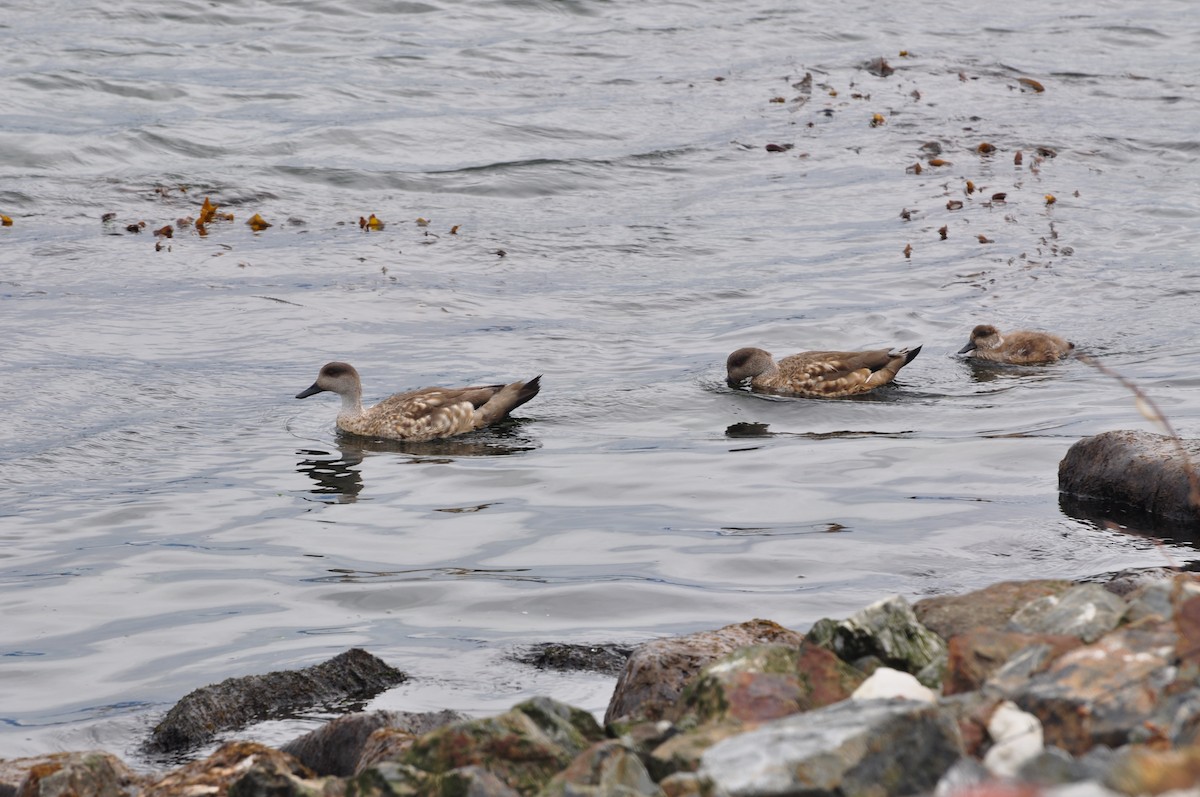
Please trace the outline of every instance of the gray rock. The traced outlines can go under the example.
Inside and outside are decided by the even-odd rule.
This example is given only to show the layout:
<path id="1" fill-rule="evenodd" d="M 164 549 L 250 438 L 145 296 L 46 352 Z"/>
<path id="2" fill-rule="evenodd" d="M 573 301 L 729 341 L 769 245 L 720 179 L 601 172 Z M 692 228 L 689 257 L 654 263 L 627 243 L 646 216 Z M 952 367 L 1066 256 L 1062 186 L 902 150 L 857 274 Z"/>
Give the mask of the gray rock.
<path id="1" fill-rule="evenodd" d="M 958 794 L 990 781 L 993 776 L 981 762 L 969 757 L 963 757 L 957 761 L 941 776 L 933 793 L 935 797 L 951 797 Z"/>
<path id="2" fill-rule="evenodd" d="M 358 648 L 347 651 L 327 661 L 304 669 L 227 679 L 221 683 L 194 690 L 179 701 L 153 730 L 146 747 L 153 752 L 174 752 L 189 749 L 212 740 L 221 731 L 237 729 L 258 721 L 288 716 L 299 710 L 318 704 L 354 698 L 369 698 L 389 687 L 407 680 L 407 676 L 369 653 Z"/>
<path id="3" fill-rule="evenodd" d="M 911 606 L 901 596 L 894 596 L 867 607 L 846 620 L 836 621 L 825 619 L 818 621 L 809 632 L 806 639 L 833 652 L 844 661 L 848 662 L 868 656 L 875 656 L 886 666 L 912 674 L 937 672 L 943 669 L 946 656 L 946 642 L 919 622 Z"/>
<path id="4" fill-rule="evenodd" d="M 1164 521 L 1194 529 L 1200 528 L 1200 507 L 1191 501 L 1187 459 L 1180 452 L 1181 444 L 1192 462 L 1200 463 L 1200 440 L 1176 441 L 1166 436 L 1138 431 L 1112 431 L 1080 440 L 1071 446 L 1059 466 L 1059 490 L 1068 498 L 1081 504 L 1085 514 L 1091 515 L 1111 508 L 1118 513 L 1131 510 L 1149 516 L 1152 520 Z"/>
<path id="5" fill-rule="evenodd" d="M 414 735 L 419 735 L 464 718 L 461 714 L 450 711 L 423 713 L 391 711 L 374 711 L 349 714 L 331 721 L 311 732 L 283 745 L 278 749 L 295 757 L 319 775 L 349 776 L 355 773 L 366 742 L 373 732 L 382 728 L 390 728 Z"/>
<path id="6" fill-rule="evenodd" d="M 1050 595 L 1034 600 L 1020 609 L 1009 620 L 1009 629 L 1025 633 L 1056 634 L 1078 636 L 1086 642 L 1092 642 L 1117 626 L 1128 607 L 1124 601 L 1098 584 L 1082 584 L 1071 587 L 1059 595 Z"/>
<path id="7" fill-rule="evenodd" d="M 702 755 L 698 775 L 711 783 L 716 794 L 728 797 L 767 797 L 771 795 L 837 795 L 841 797 L 879 797 L 929 792 L 963 752 L 957 724 L 950 713 L 928 703 L 900 700 L 848 701 L 814 711 L 780 719 L 715 744 Z"/>
<path id="8" fill-rule="evenodd" d="M 1046 748 L 1038 755 L 1021 766 L 1017 774 L 1019 780 L 1044 786 L 1060 785 L 1092 779 L 1095 773 L 1088 767 L 1062 749 L 1054 746 Z"/>

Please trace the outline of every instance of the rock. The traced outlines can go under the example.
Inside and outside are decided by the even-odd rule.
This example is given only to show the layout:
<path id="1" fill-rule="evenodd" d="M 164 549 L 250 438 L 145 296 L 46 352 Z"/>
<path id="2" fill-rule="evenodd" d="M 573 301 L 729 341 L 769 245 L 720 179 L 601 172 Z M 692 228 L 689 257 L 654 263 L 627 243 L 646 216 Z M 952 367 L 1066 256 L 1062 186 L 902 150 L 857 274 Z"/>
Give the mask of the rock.
<path id="1" fill-rule="evenodd" d="M 678 703 L 670 713 L 670 719 L 678 725 L 693 725 L 729 719 L 745 723 L 757 723 L 823 706 L 846 699 L 863 680 L 863 676 L 827 650 L 802 641 L 799 646 L 758 645 L 740 649 L 726 657 L 706 666 L 685 689 Z"/>
<path id="2" fill-rule="evenodd" d="M 389 687 L 407 680 L 407 676 L 361 649 L 351 649 L 325 662 L 301 670 L 273 672 L 267 674 L 228 679 L 218 684 L 194 690 L 177 703 L 154 729 L 146 747 L 153 752 L 174 752 L 189 749 L 212 740 L 219 732 L 243 727 L 254 722 L 287 716 L 315 704 L 355 698 L 369 698 Z"/>
<path id="3" fill-rule="evenodd" d="M 126 797 L 138 792 L 147 779 L 134 774 L 117 756 L 99 751 L 57 753 L 40 757 L 19 759 L 0 763 L 0 782 L 9 784 L 13 794 L 19 797 Z"/>
<path id="4" fill-rule="evenodd" d="M 909 604 L 901 596 L 893 596 L 870 605 L 850 618 L 839 622 L 827 619 L 818 621 L 805 638 L 812 643 L 829 649 L 846 662 L 869 656 L 877 657 L 885 666 L 915 674 L 946 656 L 946 646 L 943 640 L 920 623 Z"/>
<path id="5" fill-rule="evenodd" d="M 618 740 L 606 740 L 595 744 L 578 756 L 565 770 L 554 777 L 540 793 L 540 797 L 663 797 L 663 792 L 651 778 L 638 756 Z"/>
<path id="6" fill-rule="evenodd" d="M 1172 663 L 1176 635 L 1168 625 L 1147 628 L 1128 628 L 1113 632 L 1092 644 L 1074 649 L 1057 658 L 1043 671 L 1016 686 L 1007 697 L 1042 721 L 1047 742 L 1079 756 L 1096 744 L 1119 746 L 1127 742 L 1132 731 L 1151 719 L 1164 690 L 1176 675 Z"/>
<path id="7" fill-rule="evenodd" d="M 988 733 L 993 743 L 984 758 L 983 763 L 990 772 L 1001 777 L 1013 777 L 1021 767 L 1043 752 L 1043 728 L 1037 717 L 1023 711 L 1010 701 L 1005 701 L 997 707 L 988 723 Z"/>
<path id="8" fill-rule="evenodd" d="M 146 787 L 140 797 L 201 797 L 207 795 L 228 795 L 232 797 L 317 797 L 325 792 L 324 782 L 312 780 L 313 773 L 289 755 L 253 742 L 231 742 L 221 746 L 208 758 L 187 764 Z"/>
<path id="9" fill-rule="evenodd" d="M 442 795 L 460 797 L 520 797 L 519 793 L 511 788 L 493 773 L 479 766 L 467 766 L 435 774 L 394 762 L 386 762 L 375 768 L 367 769 L 345 782 L 345 794 L 354 797 L 438 797 Z M 325 795 L 322 797 L 339 797 L 339 795 Z"/>
<path id="10" fill-rule="evenodd" d="M 1083 508 L 1087 514 L 1130 511 L 1145 515 L 1154 520 L 1192 529 L 1200 528 L 1200 506 L 1191 500 L 1187 458 L 1193 463 L 1200 462 L 1200 441 L 1176 439 L 1148 432 L 1123 430 L 1106 432 L 1074 443 L 1060 463 L 1058 477 L 1060 492 Z M 1186 458 L 1180 450 L 1181 445 L 1186 452 Z"/>
<path id="11" fill-rule="evenodd" d="M 1043 748 L 1041 752 L 1024 762 L 1016 774 L 1017 780 L 1041 786 L 1050 786 L 1078 782 L 1095 778 L 1098 775 L 1082 762 L 1060 748 L 1051 746 Z"/>
<path id="12" fill-rule="evenodd" d="M 1081 644 L 1079 637 L 1031 634 L 981 627 L 951 637 L 948 646 L 948 665 L 942 692 L 948 695 L 969 692 L 982 688 L 985 682 L 1018 654 L 1036 646 L 1045 646 L 1037 663 L 1043 666 L 1062 653 Z M 1026 678 L 1032 674 L 1032 669 L 1021 677 Z"/>
<path id="13" fill-rule="evenodd" d="M 1117 626 L 1127 609 L 1126 603 L 1120 598 L 1097 584 L 1079 584 L 1071 587 L 1057 595 L 1048 595 L 1030 602 L 1014 613 L 1009 622 L 1010 629 L 1020 632 L 1078 636 L 1086 642 L 1092 642 Z"/>
<path id="14" fill-rule="evenodd" d="M 934 692 L 920 683 L 913 675 L 881 666 L 873 672 L 854 692 L 851 696 L 853 700 L 868 700 L 885 698 L 900 698 L 919 702 L 936 703 L 937 699 Z"/>
<path id="15" fill-rule="evenodd" d="M 973 794 L 975 788 L 989 782 L 992 776 L 984 766 L 973 758 L 965 757 L 955 762 L 940 778 L 933 792 L 934 797 L 956 797 Z"/>
<path id="16" fill-rule="evenodd" d="M 754 619 L 748 622 L 684 636 L 651 641 L 637 647 L 629 658 L 619 678 L 604 719 L 606 725 L 612 723 L 662 719 L 679 698 L 685 685 L 703 666 L 740 648 L 758 644 L 779 644 L 798 646 L 803 639 L 803 635 L 767 620 Z"/>
<path id="17" fill-rule="evenodd" d="M 1020 608 L 1036 598 L 1060 593 L 1072 586 L 1071 582 L 1063 580 L 1036 580 L 1019 582 L 1002 582 L 983 589 L 961 595 L 939 596 L 918 601 L 913 607 L 915 615 L 923 625 L 946 640 L 980 627 L 1001 630 L 1005 629 L 1011 616 Z"/>
<path id="18" fill-rule="evenodd" d="M 998 705 L 1003 702 L 1002 698 L 979 692 L 971 692 L 941 698 L 937 703 L 940 708 L 953 716 L 958 727 L 965 755 L 981 759 L 990 741 L 987 730 L 987 724 Z"/>
<path id="19" fill-rule="evenodd" d="M 602 731 L 589 713 L 546 698 L 536 698 L 520 704 L 500 716 L 460 721 L 439 728 L 419 737 L 392 763 L 401 767 L 387 770 L 389 782 L 406 776 L 404 766 L 418 771 L 417 780 L 431 776 L 440 777 L 468 766 L 485 769 L 521 795 L 536 794 L 551 778 L 567 767 L 578 754 L 604 737 Z M 383 773 L 389 762 L 373 764 Z"/>
<path id="20" fill-rule="evenodd" d="M 518 662 L 532 665 L 539 668 L 560 671 L 588 671 L 617 676 L 624 668 L 633 648 L 613 644 L 587 645 L 552 643 L 542 643 L 514 653 L 511 658 Z"/>
<path id="21" fill-rule="evenodd" d="M 281 746 L 280 750 L 293 756 L 319 775 L 349 776 L 355 773 L 368 739 L 376 730 L 388 728 L 407 735 L 410 739 L 439 727 L 465 718 L 456 712 L 420 713 L 389 711 L 356 712 L 337 718 L 315 730 Z"/>
<path id="22" fill-rule="evenodd" d="M 651 775 L 655 780 L 660 782 L 671 775 L 680 772 L 694 772 L 699 768 L 702 755 L 716 743 L 735 736 L 745 731 L 745 726 L 735 721 L 709 723 L 689 732 L 674 735 L 655 748 L 644 760 Z"/>
<path id="23" fill-rule="evenodd" d="M 1077 579 L 1077 583 L 1094 583 L 1099 584 L 1109 591 L 1129 602 L 1133 593 L 1150 585 L 1169 583 L 1179 574 L 1179 567 L 1158 566 L 1157 567 L 1129 568 Z"/>
<path id="24" fill-rule="evenodd" d="M 713 745 L 702 757 L 698 775 L 711 782 L 716 792 L 730 797 L 811 794 L 827 794 L 848 797 L 879 797 L 915 794 L 931 790 L 945 771 L 963 754 L 954 717 L 935 706 L 903 700 L 847 701 L 810 712 L 780 719 Z"/>
<path id="25" fill-rule="evenodd" d="M 1200 748 L 1190 747 L 1167 750 L 1160 750 L 1139 746 L 1133 746 L 1118 753 L 1112 766 L 1104 778 L 1104 785 L 1118 792 L 1128 795 L 1156 795 L 1188 789 L 1194 791 L 1200 784 Z"/>

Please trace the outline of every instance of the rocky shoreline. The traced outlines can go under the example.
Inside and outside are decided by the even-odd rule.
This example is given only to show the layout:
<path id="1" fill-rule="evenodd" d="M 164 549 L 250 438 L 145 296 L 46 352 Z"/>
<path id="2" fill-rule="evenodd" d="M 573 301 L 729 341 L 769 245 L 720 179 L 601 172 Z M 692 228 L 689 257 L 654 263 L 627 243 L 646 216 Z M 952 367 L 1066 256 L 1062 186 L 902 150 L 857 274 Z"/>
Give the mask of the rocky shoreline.
<path id="1" fill-rule="evenodd" d="M 1080 797 L 1200 792 L 1200 577 L 1171 568 L 1118 573 L 1078 582 L 1059 580 L 1004 582 L 970 593 L 909 602 L 898 596 L 875 603 L 849 618 L 820 620 L 805 634 L 762 619 L 629 647 L 544 645 L 515 657 L 532 666 L 610 672 L 619 676 L 602 725 L 586 711 L 540 696 L 497 716 L 471 719 L 449 711 L 422 714 L 382 711 L 348 714 L 276 749 L 245 740 L 224 744 L 208 757 L 158 775 L 138 775 L 111 753 L 88 751 L 0 761 L 0 797 L 578 797 L 765 797 L 772 795 L 1031 797 L 1040 794 Z M 236 678 L 196 690 L 170 710 L 145 742 L 146 752 L 182 754 L 233 730 L 319 704 L 364 700 L 408 677 L 361 649 L 302 670 Z M 1079 441 L 1059 466 L 1062 495 L 1105 514 L 1116 509 L 1187 531 L 1198 519 L 1196 475 L 1181 450 L 1198 452 L 1193 442 L 1120 431 Z"/>
<path id="2" fill-rule="evenodd" d="M 642 643 L 626 659 L 602 726 L 591 714 L 545 697 L 529 700 L 496 717 L 468 718 L 452 713 L 373 712 L 349 714 L 277 749 L 245 741 L 226 743 L 209 757 L 156 776 L 135 775 L 118 757 L 102 752 L 76 752 L 0 762 L 0 797 L 317 797 L 417 795 L 647 795 L 811 795 L 1005 794 L 1136 795 L 1200 788 L 1200 578 L 1163 568 L 1118 574 L 1086 583 L 1055 580 L 1000 583 L 968 594 L 925 599 L 911 605 L 899 596 L 878 602 L 849 618 L 821 620 L 805 634 L 759 619 L 710 631 Z M 166 716 L 147 744 L 161 750 L 163 738 L 180 738 L 174 725 L 231 727 L 260 718 L 270 702 L 293 707 L 309 688 L 317 701 L 337 692 L 368 692 L 403 675 L 363 651 L 351 651 L 315 668 L 228 681 L 190 694 Z M 619 647 L 575 650 L 556 645 L 550 659 L 586 667 L 590 650 L 599 666 L 610 667 Z M 214 713 L 218 694 L 231 711 Z"/>

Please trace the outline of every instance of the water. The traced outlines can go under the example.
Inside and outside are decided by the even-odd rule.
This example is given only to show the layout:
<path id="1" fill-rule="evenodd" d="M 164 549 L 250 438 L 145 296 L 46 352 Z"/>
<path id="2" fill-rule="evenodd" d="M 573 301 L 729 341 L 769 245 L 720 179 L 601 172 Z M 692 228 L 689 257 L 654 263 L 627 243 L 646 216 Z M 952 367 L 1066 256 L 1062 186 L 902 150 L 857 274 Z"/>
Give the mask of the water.
<path id="1" fill-rule="evenodd" d="M 976 322 L 1053 329 L 1143 386 L 1187 437 L 1200 434 L 1200 346 L 1194 333 L 1200 244 L 1196 73 L 1200 20 L 1189 2 L 1010 4 L 988 10 L 904 4 L 545 2 L 116 2 L 88 8 L 60 1 L 11 7 L 0 25 L 0 207 L 0 327 L 5 423 L 0 429 L 0 758 L 101 745 L 147 767 L 137 748 L 149 725 L 187 691 L 228 677 L 311 664 L 357 644 L 414 676 L 371 706 L 490 713 L 542 692 L 602 713 L 613 679 L 537 672 L 505 660 L 514 647 L 540 641 L 635 641 L 765 616 L 798 629 L 896 592 L 914 599 L 1014 578 L 1065 577 L 1194 559 L 1192 548 L 1105 529 L 1059 510 L 1056 464 L 1076 438 L 1115 428 L 1150 428 L 1122 386 L 1078 361 L 1033 369 L 978 369 L 953 357 Z M 492 382 L 545 374 L 543 392 L 507 427 L 439 446 L 363 446 L 336 436 L 332 398 L 292 399 L 331 358 L 356 364 L 370 399 L 424 384 Z M 925 348 L 893 388 L 859 400 L 779 400 L 727 389 L 723 357 L 745 344 L 776 352 L 919 344 Z M 206 195 L 236 218 L 156 242 L 151 230 L 197 213 Z M 280 743 L 317 720 L 275 722 L 250 734 Z M 937 141 L 950 165 L 906 173 Z M 896 71 L 878 78 L 862 65 L 882 55 Z M 257 212 L 275 226 L 255 234 L 243 222 Z M 387 226 L 362 232 L 358 219 L 374 212 Z"/>

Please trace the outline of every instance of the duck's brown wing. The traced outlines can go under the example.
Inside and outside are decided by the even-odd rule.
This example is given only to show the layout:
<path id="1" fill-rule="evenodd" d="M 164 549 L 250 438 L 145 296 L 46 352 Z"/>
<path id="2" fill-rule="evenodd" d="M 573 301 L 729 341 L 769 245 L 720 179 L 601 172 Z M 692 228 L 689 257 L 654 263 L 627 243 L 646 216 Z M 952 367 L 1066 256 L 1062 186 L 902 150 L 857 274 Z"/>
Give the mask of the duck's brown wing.
<path id="1" fill-rule="evenodd" d="M 834 396 L 861 393 L 892 381 L 899 370 L 916 356 L 920 348 L 896 351 L 885 349 L 862 351 L 834 351 L 808 352 L 783 358 L 779 363 L 780 378 L 786 387 L 800 393 Z"/>

